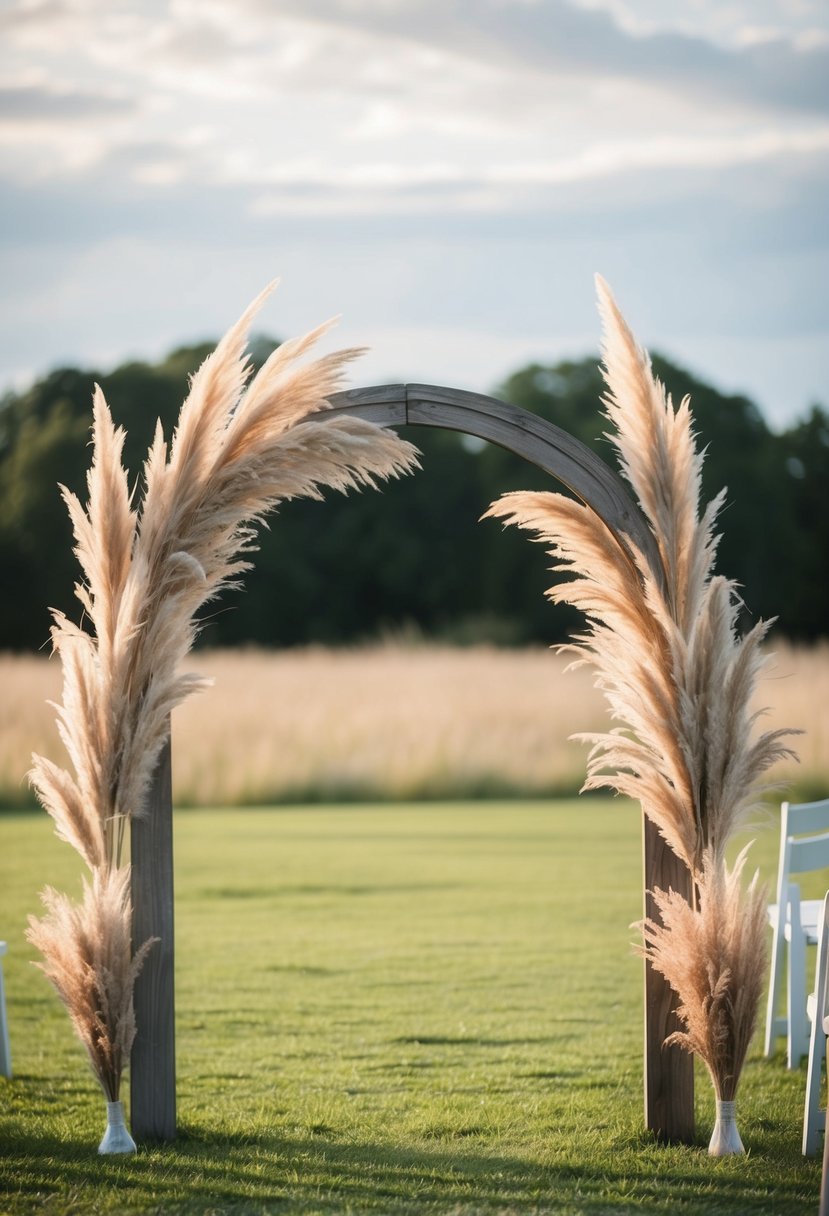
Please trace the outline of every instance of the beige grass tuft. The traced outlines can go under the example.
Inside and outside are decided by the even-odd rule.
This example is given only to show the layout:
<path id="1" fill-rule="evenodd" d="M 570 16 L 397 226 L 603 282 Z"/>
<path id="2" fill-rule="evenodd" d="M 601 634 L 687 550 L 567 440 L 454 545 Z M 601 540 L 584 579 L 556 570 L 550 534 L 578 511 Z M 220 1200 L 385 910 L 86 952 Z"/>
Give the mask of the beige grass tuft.
<path id="1" fill-rule="evenodd" d="M 740 883 L 748 845 L 731 868 L 707 852 L 698 879 L 698 908 L 693 910 L 677 892 L 654 891 L 654 897 L 662 923 L 647 919 L 643 924 L 644 954 L 680 996 L 679 1016 L 687 1027 L 666 1039 L 698 1055 L 709 1071 L 717 1098 L 733 1102 L 755 1025 L 766 976 L 767 893 L 756 872 L 745 891 Z"/>
<path id="2" fill-rule="evenodd" d="M 41 920 L 30 916 L 28 938 L 42 953 L 46 962 L 39 964 L 57 991 L 88 1054 L 93 1069 L 108 1100 L 117 1101 L 124 1062 L 128 1059 L 136 1030 L 133 1008 L 133 984 L 154 939 L 145 942 L 133 956 L 130 937 L 131 928 L 130 875 L 128 867 L 96 870 L 90 883 L 84 879 L 82 900 L 78 903 L 48 887 L 41 895 L 47 914 Z"/>
<path id="3" fill-rule="evenodd" d="M 67 489 L 62 491 L 73 523 L 76 553 L 84 576 L 76 588 L 90 632 L 55 611 L 52 640 L 63 667 L 63 695 L 57 722 L 72 768 L 68 772 L 36 754 L 29 778 L 60 836 L 76 848 L 94 875 L 80 905 L 47 891 L 45 918 L 31 921 L 30 938 L 46 956 L 46 970 L 67 1006 L 105 1091 L 114 1100 L 132 1037 L 132 986 L 147 946 L 131 957 L 127 866 L 122 865 L 126 823 L 146 813 L 146 792 L 168 732 L 170 711 L 207 682 L 180 666 L 197 636 L 197 611 L 248 568 L 258 520 L 282 501 L 298 497 L 320 498 L 324 487 L 346 491 L 400 475 L 416 464 L 416 450 L 393 433 L 356 419 L 325 419 L 328 398 L 340 387 L 345 367 L 360 352 L 349 350 L 302 362 L 325 327 L 278 348 L 252 380 L 246 350 L 249 325 L 267 293 L 262 293 L 196 373 L 169 446 L 159 426 L 144 467 L 144 488 L 139 509 L 134 508 L 121 458 L 125 432 L 115 426 L 100 388 L 94 396 L 93 449 L 86 508 Z"/>

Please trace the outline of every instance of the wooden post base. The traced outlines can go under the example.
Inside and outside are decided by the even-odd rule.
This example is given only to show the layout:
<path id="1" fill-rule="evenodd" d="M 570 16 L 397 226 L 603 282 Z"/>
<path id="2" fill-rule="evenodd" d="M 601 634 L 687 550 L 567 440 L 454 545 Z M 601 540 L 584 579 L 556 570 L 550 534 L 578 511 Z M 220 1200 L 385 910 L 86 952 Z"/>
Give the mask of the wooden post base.
<path id="1" fill-rule="evenodd" d="M 659 1140 L 675 1143 L 693 1143 L 695 1128 L 693 1055 L 674 1045 L 664 1046 L 665 1038 L 682 1027 L 676 1013 L 678 998 L 666 980 L 645 961 L 644 1038 L 645 1125 Z M 675 890 L 692 902 L 692 879 L 687 867 L 672 851 L 649 819 L 643 815 L 644 895 L 644 916 L 658 920 L 658 912 L 650 893 L 654 887 Z"/>
<path id="2" fill-rule="evenodd" d="M 173 1141 L 176 1133 L 173 868 L 171 749 L 169 739 L 156 769 L 146 817 L 131 822 L 131 842 L 133 921 L 133 949 L 152 937 L 159 938 L 151 950 L 136 981 L 134 999 L 137 1032 L 131 1052 L 130 1075 L 131 1134 L 137 1143 Z"/>

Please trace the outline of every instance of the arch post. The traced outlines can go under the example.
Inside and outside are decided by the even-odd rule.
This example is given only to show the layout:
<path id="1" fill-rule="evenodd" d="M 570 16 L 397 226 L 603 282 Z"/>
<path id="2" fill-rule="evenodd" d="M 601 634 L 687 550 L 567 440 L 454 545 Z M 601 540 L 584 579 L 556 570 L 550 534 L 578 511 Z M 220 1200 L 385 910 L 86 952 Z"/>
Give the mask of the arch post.
<path id="1" fill-rule="evenodd" d="M 665 1046 L 665 1039 L 675 1031 L 682 1029 L 677 1013 L 678 998 L 663 976 L 655 971 L 647 958 L 644 963 L 644 1095 L 646 1128 L 660 1140 L 671 1143 L 692 1143 L 694 1138 L 694 1063 L 692 1055 L 675 1044 Z M 651 892 L 656 887 L 665 890 L 673 889 L 690 903 L 692 899 L 692 878 L 687 867 L 668 846 L 651 820 L 643 814 L 643 853 L 644 917 L 662 922 Z"/>
<path id="2" fill-rule="evenodd" d="M 130 1119 L 132 1135 L 137 1142 L 171 1142 L 176 1135 L 175 1006 L 174 979 L 174 899 L 171 743 L 169 737 L 156 767 L 145 816 L 131 821 L 131 889 L 133 908 L 132 938 L 134 951 L 150 938 L 157 938 L 137 978 L 134 991 L 134 1003 L 137 1031 L 130 1058 Z"/>

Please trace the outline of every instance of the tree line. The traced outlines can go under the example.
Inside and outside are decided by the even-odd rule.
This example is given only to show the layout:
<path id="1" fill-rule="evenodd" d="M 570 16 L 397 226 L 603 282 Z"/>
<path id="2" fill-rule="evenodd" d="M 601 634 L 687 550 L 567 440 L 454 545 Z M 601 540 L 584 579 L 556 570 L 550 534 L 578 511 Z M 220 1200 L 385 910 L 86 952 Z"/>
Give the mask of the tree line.
<path id="1" fill-rule="evenodd" d="M 204 620 L 203 641 L 211 646 L 349 644 L 384 635 L 440 638 L 450 642 L 550 643 L 561 641 L 579 622 L 567 607 L 552 607 L 542 595 L 552 580 L 544 550 L 494 521 L 477 522 L 489 503 L 505 490 L 560 488 L 532 465 L 499 448 L 447 431 L 405 428 L 422 453 L 422 471 L 375 492 L 329 497 L 326 502 L 286 502 L 260 533 L 259 550 L 242 592 L 229 592 Z M 169 437 L 190 377 L 213 344 L 177 348 L 160 363 L 128 362 L 108 374 L 65 366 L 49 373 L 23 392 L 7 392 L 0 402 L 0 564 L 5 592 L 0 598 L 0 649 L 38 649 L 48 642 L 49 606 L 79 615 L 72 589 L 77 574 L 68 519 L 57 488 L 59 482 L 85 497 L 93 384 L 102 385 L 117 422 L 127 429 L 125 458 L 135 483 L 158 417 Z M 707 449 L 703 488 L 706 499 L 728 486 L 717 569 L 740 582 L 747 624 L 759 617 L 778 617 L 778 631 L 795 640 L 825 637 L 829 620 L 829 413 L 818 404 L 781 434 L 770 431 L 755 403 L 742 395 L 727 395 L 657 355 L 653 366 L 677 402 L 690 393 L 699 439 Z M 612 465 L 601 409 L 602 382 L 595 357 L 549 365 L 531 364 L 508 377 L 495 394 L 543 417 L 578 437 Z M 254 361 L 261 362 L 276 343 L 261 337 L 253 345 Z"/>

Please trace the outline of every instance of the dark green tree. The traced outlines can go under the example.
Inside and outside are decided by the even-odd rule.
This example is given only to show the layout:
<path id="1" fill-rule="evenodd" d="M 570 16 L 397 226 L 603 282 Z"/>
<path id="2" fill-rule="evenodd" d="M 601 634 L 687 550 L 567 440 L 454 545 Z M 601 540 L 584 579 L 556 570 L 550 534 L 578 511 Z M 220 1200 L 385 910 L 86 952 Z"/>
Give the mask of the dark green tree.
<path id="1" fill-rule="evenodd" d="M 781 435 L 778 475 L 785 484 L 790 507 L 786 540 L 791 552 L 790 562 L 776 574 L 776 591 L 781 619 L 791 637 L 808 640 L 826 636 L 829 630 L 829 502 L 826 495 L 829 482 L 829 412 L 815 404 L 806 418 Z"/>
<path id="2" fill-rule="evenodd" d="M 560 641 L 579 621 L 567 608 L 551 609 L 541 594 L 551 580 L 544 553 L 494 521 L 477 522 L 489 503 L 507 489 L 559 488 L 533 466 L 503 450 L 450 432 L 412 427 L 409 436 L 423 451 L 423 470 L 374 494 L 283 505 L 269 529 L 261 530 L 259 551 L 242 593 L 230 593 L 205 620 L 204 641 L 211 645 L 341 643 L 411 628 L 450 640 Z M 128 430 L 125 458 L 136 483 L 158 417 L 169 436 L 191 375 L 213 344 L 177 348 L 158 365 L 132 361 L 106 375 L 69 368 L 49 373 L 24 393 L 8 393 L 0 404 L 0 561 L 10 593 L 0 599 L 0 647 L 33 649 L 47 643 L 51 605 L 75 614 L 72 585 L 77 573 L 58 481 L 83 495 L 93 384 L 100 381 L 117 421 Z M 743 396 L 725 396 L 665 359 L 653 361 L 676 401 L 690 392 L 700 438 L 708 446 L 704 491 L 709 497 L 727 484 L 729 505 L 723 514 L 719 569 L 740 581 L 750 617 L 779 615 L 781 630 L 794 637 L 812 638 L 825 635 L 829 592 L 829 515 L 822 500 L 829 473 L 829 419 L 820 407 L 782 436 L 771 433 L 753 403 Z M 500 395 L 566 429 L 612 463 L 601 410 L 602 381 L 594 357 L 547 366 L 535 364 L 516 372 L 501 386 Z M 261 363 L 275 344 L 264 337 L 254 341 L 254 360 Z"/>

